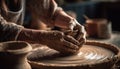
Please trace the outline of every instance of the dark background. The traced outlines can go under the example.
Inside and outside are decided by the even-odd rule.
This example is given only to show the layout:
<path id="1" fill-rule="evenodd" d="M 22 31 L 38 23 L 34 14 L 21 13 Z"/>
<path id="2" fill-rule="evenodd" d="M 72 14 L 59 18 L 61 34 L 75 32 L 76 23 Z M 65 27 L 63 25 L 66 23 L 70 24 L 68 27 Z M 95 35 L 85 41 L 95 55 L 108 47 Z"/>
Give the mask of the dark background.
<path id="1" fill-rule="evenodd" d="M 109 20 L 110 22 L 111 20 L 112 26 L 112 30 L 115 31 L 120 31 L 120 1 L 78 1 L 80 2 L 76 1 L 76 2 L 73 0 L 71 0 L 67 1 L 69 0 L 64 0 L 65 4 L 64 5 L 62 1 L 61 3 L 63 4 L 57 3 L 66 11 L 72 11 L 76 13 L 77 15 L 77 20 L 82 24 L 86 23 L 85 22 L 85 18 L 83 16 L 84 14 L 88 16 L 90 18 L 105 18 Z"/>

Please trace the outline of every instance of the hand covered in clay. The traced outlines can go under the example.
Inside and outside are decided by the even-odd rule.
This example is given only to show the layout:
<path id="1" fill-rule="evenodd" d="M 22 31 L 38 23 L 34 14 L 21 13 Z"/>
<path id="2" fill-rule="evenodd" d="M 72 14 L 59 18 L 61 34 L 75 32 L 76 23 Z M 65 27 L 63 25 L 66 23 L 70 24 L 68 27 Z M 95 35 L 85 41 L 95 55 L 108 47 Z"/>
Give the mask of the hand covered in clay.
<path id="1" fill-rule="evenodd" d="M 79 46 L 78 48 L 79 42 L 77 40 L 72 37 L 68 35 L 66 35 L 63 33 L 59 31 L 47 31 L 43 30 L 45 31 L 41 30 L 35 30 L 23 29 L 20 33 L 18 37 L 18 40 L 26 41 L 34 43 L 37 43 L 44 44 L 51 48 L 61 52 L 62 53 L 68 53 L 66 54 L 71 53 L 75 53 L 79 50 Z"/>
<path id="2" fill-rule="evenodd" d="M 31 12 L 34 18 L 35 16 L 35 19 L 38 18 L 45 23 L 46 23 L 46 25 L 54 27 L 58 27 L 64 30 L 65 31 L 71 30 L 69 31 L 72 31 L 66 34 L 66 32 L 64 36 L 66 35 L 67 37 L 69 34 L 70 38 L 71 36 L 74 37 L 78 42 L 79 40 L 79 46 L 78 44 L 79 48 L 85 43 L 85 40 L 86 42 L 85 35 L 86 33 L 83 26 L 78 23 L 74 18 L 65 13 L 62 9 L 63 8 L 58 7 L 55 1 L 53 0 L 28 0 L 27 5 L 28 3 L 28 8 L 33 12 Z"/>
<path id="3" fill-rule="evenodd" d="M 82 26 L 79 22 L 78 24 L 77 20 L 68 15 L 62 10 L 57 10 L 59 11 L 56 11 L 55 15 L 56 17 L 55 22 L 55 26 L 60 27 L 61 28 L 64 33 L 65 31 L 66 36 L 67 35 L 73 36 L 76 40 L 78 40 L 80 44 L 79 47 L 81 47 L 86 41 L 85 35 L 86 37 L 86 32 L 84 28 L 84 26 Z"/>
<path id="4" fill-rule="evenodd" d="M 73 23 L 75 23 L 75 27 L 74 25 L 72 29 L 71 27 L 72 31 L 69 33 L 68 34 L 72 36 L 77 40 L 78 40 L 80 45 L 79 44 L 80 48 L 86 41 L 86 32 L 84 26 L 83 27 L 80 23 L 76 22 L 78 21 L 74 19 L 72 22 Z"/>

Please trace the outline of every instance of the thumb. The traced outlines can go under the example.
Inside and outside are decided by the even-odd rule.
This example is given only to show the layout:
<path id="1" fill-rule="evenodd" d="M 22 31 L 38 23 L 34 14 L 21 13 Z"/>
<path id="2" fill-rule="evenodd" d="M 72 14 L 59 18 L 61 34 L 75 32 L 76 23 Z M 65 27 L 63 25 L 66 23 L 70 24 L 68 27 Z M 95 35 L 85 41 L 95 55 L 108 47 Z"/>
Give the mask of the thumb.
<path id="1" fill-rule="evenodd" d="M 73 31 L 75 26 L 76 26 L 77 23 L 75 19 L 72 19 L 69 24 L 69 25 L 68 29 Z"/>

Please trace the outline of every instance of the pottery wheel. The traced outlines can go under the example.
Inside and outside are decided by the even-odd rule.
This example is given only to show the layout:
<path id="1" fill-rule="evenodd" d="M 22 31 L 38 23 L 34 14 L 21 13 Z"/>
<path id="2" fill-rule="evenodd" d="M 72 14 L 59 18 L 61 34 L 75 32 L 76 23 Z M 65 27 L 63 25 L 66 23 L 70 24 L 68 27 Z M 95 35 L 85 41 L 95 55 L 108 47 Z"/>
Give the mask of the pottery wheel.
<path id="1" fill-rule="evenodd" d="M 45 46 L 39 47 L 35 49 L 29 54 L 28 59 L 28 60 L 37 62 L 40 63 L 38 62 L 48 65 L 55 65 L 64 66 L 69 65 L 67 66 L 72 65 L 82 64 L 80 65 L 88 64 L 97 63 L 98 61 L 98 63 L 103 61 L 107 59 L 107 58 L 111 58 L 114 57 L 115 53 L 110 50 L 106 48 L 104 48 L 100 46 L 88 45 L 84 45 L 79 51 L 77 54 L 73 55 L 68 55 L 70 56 L 66 55 L 68 56 L 59 53 L 59 52 L 49 48 Z"/>

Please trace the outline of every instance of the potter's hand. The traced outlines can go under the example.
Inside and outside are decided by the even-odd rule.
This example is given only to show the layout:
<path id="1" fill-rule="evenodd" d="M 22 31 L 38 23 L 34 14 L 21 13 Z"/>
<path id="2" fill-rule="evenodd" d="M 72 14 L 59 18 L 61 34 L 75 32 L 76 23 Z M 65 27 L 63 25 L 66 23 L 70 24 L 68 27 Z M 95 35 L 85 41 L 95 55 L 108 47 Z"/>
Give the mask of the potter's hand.
<path id="1" fill-rule="evenodd" d="M 77 40 L 78 40 L 80 45 L 79 44 L 80 48 L 86 41 L 86 32 L 84 26 L 83 27 L 80 23 L 76 22 L 78 21 L 74 19 L 73 21 L 70 21 L 76 25 L 71 28 L 72 30 L 72 32 L 68 33 L 68 34 L 72 36 Z"/>
<path id="2" fill-rule="evenodd" d="M 86 32 L 84 28 L 81 24 L 77 22 L 77 20 L 68 15 L 62 10 L 60 11 L 61 10 L 56 11 L 55 17 L 56 16 L 55 22 L 55 26 L 59 27 L 65 31 L 70 30 L 71 30 L 70 34 L 68 35 L 71 35 L 76 39 L 78 40 L 80 44 L 79 47 L 81 47 L 86 41 L 86 37 L 85 39 L 86 33 Z"/>
<path id="3" fill-rule="evenodd" d="M 26 41 L 34 43 L 46 44 L 45 45 L 49 46 L 49 47 L 59 51 L 63 53 L 76 53 L 78 51 L 79 47 L 78 48 L 79 42 L 72 37 L 68 35 L 64 35 L 64 33 L 57 31 L 50 31 L 36 30 L 23 29 L 20 33 L 18 37 L 18 40 Z"/>
<path id="4" fill-rule="evenodd" d="M 59 51 L 63 53 L 76 53 L 79 49 L 78 44 L 79 46 L 79 42 L 72 37 L 68 35 L 64 35 L 62 32 L 56 31 L 52 31 L 48 32 L 45 32 L 42 39 L 44 40 L 41 42 L 46 42 L 42 44 L 47 44 L 49 47 Z"/>
<path id="5" fill-rule="evenodd" d="M 79 43 L 78 47 L 81 48 L 84 43 L 85 45 L 86 39 L 85 35 L 86 37 L 86 32 L 84 28 L 85 27 L 81 25 L 75 20 L 71 21 L 71 22 L 76 24 L 73 26 L 72 27 L 70 30 L 64 30 L 64 29 L 60 31 L 63 31 L 65 35 L 69 35 L 73 37 L 77 40 L 79 41 Z"/>

